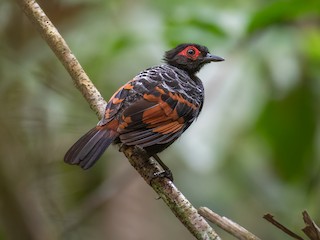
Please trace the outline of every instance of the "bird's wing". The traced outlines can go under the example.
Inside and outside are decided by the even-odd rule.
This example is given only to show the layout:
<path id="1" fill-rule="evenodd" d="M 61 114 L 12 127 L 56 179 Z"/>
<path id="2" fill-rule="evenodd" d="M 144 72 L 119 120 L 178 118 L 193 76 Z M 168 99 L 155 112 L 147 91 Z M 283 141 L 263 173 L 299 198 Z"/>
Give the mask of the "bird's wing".
<path id="1" fill-rule="evenodd" d="M 136 80 L 131 80 L 117 90 L 113 95 L 108 102 L 106 106 L 106 109 L 103 117 L 98 124 L 98 126 L 103 126 L 112 121 L 115 117 L 119 111 L 127 97 L 128 97 L 130 90 L 134 88 L 134 81 Z"/>
<path id="2" fill-rule="evenodd" d="M 159 85 L 147 93 L 145 93 L 141 99 L 131 104 L 124 110 L 120 119 L 118 130 L 120 134 L 120 141 L 128 145 L 138 145 L 142 147 L 147 147 L 156 144 L 165 144 L 175 140 L 181 135 L 196 117 L 198 113 L 198 108 L 194 103 L 190 102 L 179 93 L 171 92 L 168 89 L 160 87 L 163 85 Z"/>

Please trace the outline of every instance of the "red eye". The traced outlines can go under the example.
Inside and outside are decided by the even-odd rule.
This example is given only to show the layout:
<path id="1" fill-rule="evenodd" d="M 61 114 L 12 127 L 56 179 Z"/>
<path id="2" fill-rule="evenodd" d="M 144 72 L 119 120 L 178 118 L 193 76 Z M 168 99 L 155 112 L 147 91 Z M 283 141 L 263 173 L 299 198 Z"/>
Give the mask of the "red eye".
<path id="1" fill-rule="evenodd" d="M 200 54 L 201 56 L 201 52 L 194 46 L 189 46 L 187 47 L 178 54 L 181 55 L 182 55 L 190 59 L 195 60 L 199 57 Z"/>

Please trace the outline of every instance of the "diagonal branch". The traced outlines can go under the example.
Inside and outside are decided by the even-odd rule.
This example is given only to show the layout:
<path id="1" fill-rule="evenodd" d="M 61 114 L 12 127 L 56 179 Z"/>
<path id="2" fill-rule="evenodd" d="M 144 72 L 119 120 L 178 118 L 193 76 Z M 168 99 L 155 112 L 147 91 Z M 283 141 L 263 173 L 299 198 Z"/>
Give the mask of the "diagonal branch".
<path id="1" fill-rule="evenodd" d="M 307 211 L 303 211 L 303 219 L 306 225 L 307 226 L 302 229 L 305 234 L 311 239 L 309 240 L 320 240 L 320 229 L 311 218 L 308 213 Z"/>
<path id="2" fill-rule="evenodd" d="M 205 207 L 200 207 L 198 211 L 200 215 L 204 217 L 211 222 L 215 224 L 238 239 L 241 240 L 260 240 L 260 238 L 259 238 L 253 234 L 243 227 L 229 219 L 225 217 L 222 217 L 216 213 L 209 209 Z"/>
<path id="3" fill-rule="evenodd" d="M 105 106 L 105 102 L 98 90 L 95 87 L 88 77 L 62 37 L 38 4 L 35 0 L 16 0 L 22 9 L 34 25 L 70 74 L 75 84 L 87 101 L 92 109 L 95 111 L 99 118 L 103 117 Z M 165 178 L 158 178 L 150 183 L 146 180 L 150 179 L 150 173 L 159 172 L 159 166 L 149 161 L 147 157 L 137 152 L 134 147 L 130 147 L 122 146 L 120 149 L 126 156 L 131 164 L 159 195 L 169 207 L 176 216 L 197 239 L 209 239 L 220 240 L 220 238 L 210 226 L 203 217 L 199 215 L 197 211 L 185 197 L 175 186 L 171 181 Z"/>
<path id="4" fill-rule="evenodd" d="M 268 213 L 269 214 L 266 214 L 262 217 L 278 228 L 288 235 L 295 239 L 300 240 L 304 240 L 303 238 L 293 232 L 282 224 L 276 220 L 275 221 L 274 216 Z"/>

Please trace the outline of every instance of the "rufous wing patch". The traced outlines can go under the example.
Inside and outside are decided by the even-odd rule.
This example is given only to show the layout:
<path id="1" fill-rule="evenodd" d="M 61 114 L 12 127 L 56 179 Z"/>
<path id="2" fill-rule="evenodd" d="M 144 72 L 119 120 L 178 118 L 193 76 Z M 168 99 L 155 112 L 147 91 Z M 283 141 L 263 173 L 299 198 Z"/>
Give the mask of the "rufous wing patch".
<path id="1" fill-rule="evenodd" d="M 101 122 L 105 123 L 110 122 L 114 117 L 117 113 L 122 105 L 123 102 L 128 95 L 130 90 L 134 88 L 133 84 L 132 83 L 136 80 L 132 80 L 130 81 L 118 89 L 112 96 L 108 102 L 106 108 L 103 121 Z"/>
<path id="2" fill-rule="evenodd" d="M 141 99 L 130 104 L 122 114 L 122 115 L 118 129 L 121 141 L 128 144 L 138 144 L 142 146 L 149 146 L 155 144 L 163 144 L 178 138 L 188 124 L 190 119 L 193 115 L 192 112 L 197 109 L 196 105 L 190 102 L 181 95 L 177 93 L 173 93 L 159 86 L 154 88 L 154 91 L 144 94 Z"/>
<path id="3" fill-rule="evenodd" d="M 129 124 L 132 123 L 132 120 L 130 116 L 128 117 L 122 116 L 121 123 L 120 125 L 119 123 L 119 129 L 117 130 L 121 130 L 120 131 L 128 127 Z"/>

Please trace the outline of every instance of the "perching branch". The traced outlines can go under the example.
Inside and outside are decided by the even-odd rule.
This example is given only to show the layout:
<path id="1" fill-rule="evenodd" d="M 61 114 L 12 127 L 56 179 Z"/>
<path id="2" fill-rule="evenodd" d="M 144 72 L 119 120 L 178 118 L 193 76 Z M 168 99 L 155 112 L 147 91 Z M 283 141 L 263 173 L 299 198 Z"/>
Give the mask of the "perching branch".
<path id="1" fill-rule="evenodd" d="M 166 178 L 156 178 L 149 182 L 150 174 L 161 171 L 160 166 L 154 162 L 148 161 L 148 157 L 136 148 L 123 145 L 120 149 L 126 156 L 131 164 L 139 173 L 144 179 L 158 194 L 169 207 L 176 216 L 194 236 L 198 239 L 212 239 L 219 240 L 220 238 L 210 226 L 204 218 L 199 214 L 198 214 L 197 210 L 176 187 L 173 182 Z"/>
<path id="2" fill-rule="evenodd" d="M 105 107 L 105 102 L 101 95 L 87 76 L 79 63 L 62 37 L 46 15 L 35 0 L 16 0 L 22 9 L 38 30 L 42 36 L 62 63 L 71 76 L 76 86 L 84 96 L 91 108 L 95 111 L 100 119 L 103 115 Z M 209 239 L 220 240 L 220 238 L 210 226 L 203 217 L 199 215 L 197 211 L 192 205 L 175 186 L 171 181 L 165 178 L 157 178 L 149 184 L 159 195 L 165 202 L 176 216 L 197 239 Z M 122 146 L 120 149 L 126 156 L 131 164 L 145 180 L 150 179 L 150 173 L 152 174 L 159 171 L 159 166 L 147 160 L 149 159 L 138 151 L 133 147 Z"/>

